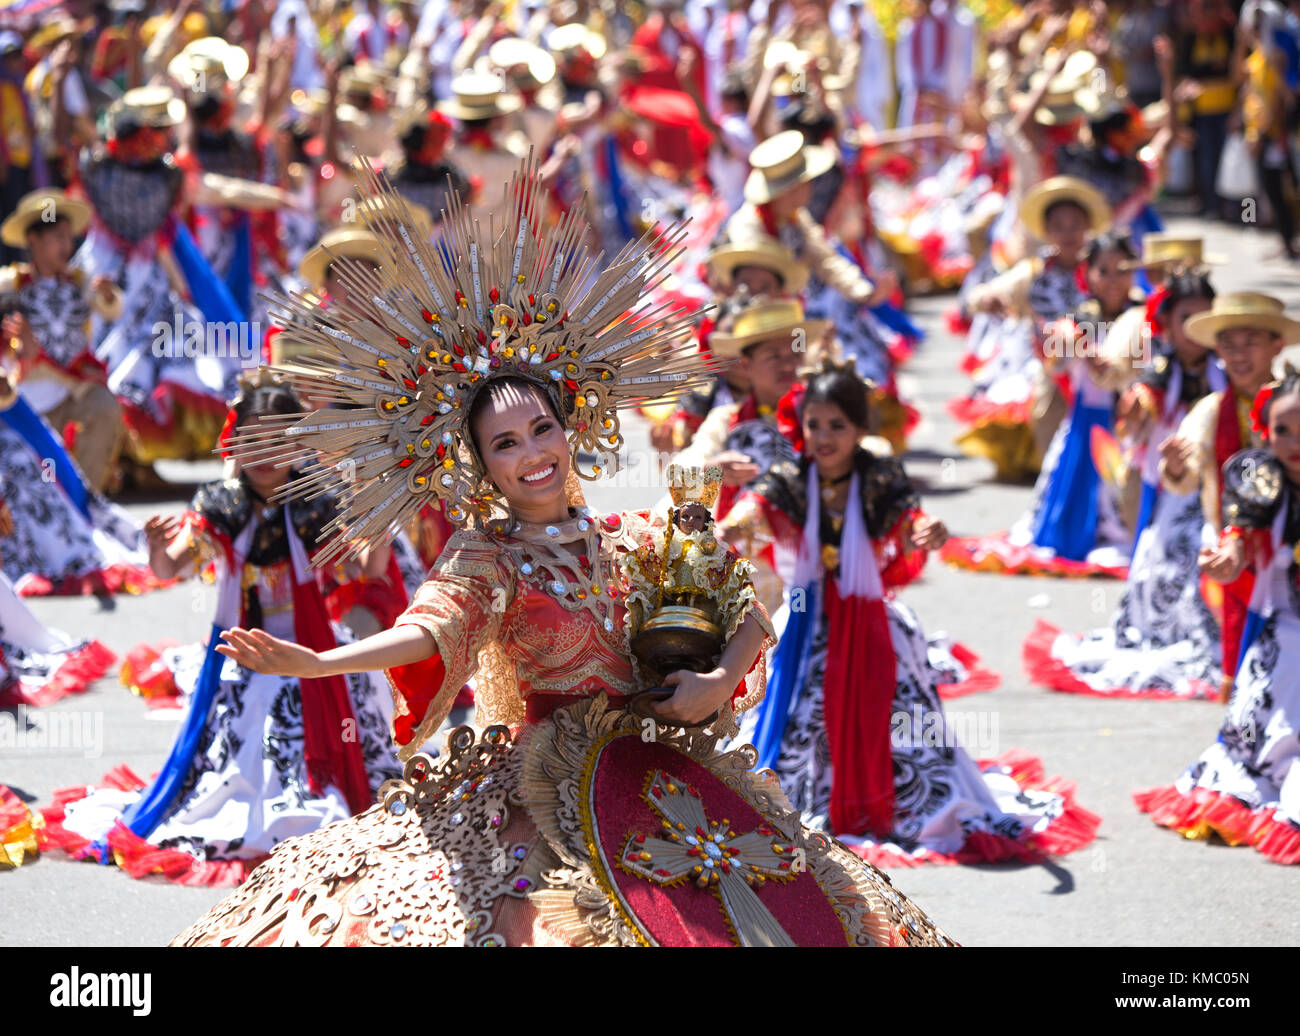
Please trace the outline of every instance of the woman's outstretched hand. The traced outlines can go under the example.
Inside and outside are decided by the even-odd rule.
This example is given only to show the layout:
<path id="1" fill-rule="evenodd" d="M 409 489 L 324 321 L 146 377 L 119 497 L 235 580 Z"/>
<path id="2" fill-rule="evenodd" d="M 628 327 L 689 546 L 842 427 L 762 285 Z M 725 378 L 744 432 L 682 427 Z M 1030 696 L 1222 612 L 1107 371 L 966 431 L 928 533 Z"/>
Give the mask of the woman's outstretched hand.
<path id="1" fill-rule="evenodd" d="M 313 650 L 275 637 L 259 629 L 248 630 L 236 627 L 220 634 L 225 643 L 215 647 L 219 653 L 234 660 L 242 666 L 257 672 L 279 675 L 309 678 L 323 675 L 320 656 Z"/>
<path id="2" fill-rule="evenodd" d="M 725 671 L 719 668 L 704 674 L 681 670 L 668 674 L 663 681 L 663 685 L 674 689 L 674 693 L 668 698 L 655 704 L 654 711 L 659 717 L 668 722 L 690 725 L 696 725 L 710 718 L 729 700 L 736 685 L 735 680 L 730 680 Z"/>

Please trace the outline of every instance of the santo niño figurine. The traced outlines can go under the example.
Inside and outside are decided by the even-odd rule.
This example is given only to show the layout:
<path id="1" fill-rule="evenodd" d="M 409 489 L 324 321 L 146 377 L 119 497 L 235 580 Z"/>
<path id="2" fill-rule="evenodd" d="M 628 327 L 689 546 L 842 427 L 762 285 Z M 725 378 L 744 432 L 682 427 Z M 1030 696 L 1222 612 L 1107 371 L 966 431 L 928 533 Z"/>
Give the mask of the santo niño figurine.
<path id="1" fill-rule="evenodd" d="M 627 597 L 632 633 L 632 649 L 643 678 L 654 680 L 679 668 L 700 672 L 710 670 L 754 599 L 751 564 L 716 538 L 711 510 L 723 481 L 719 467 L 700 468 L 671 465 L 667 470 L 672 506 L 661 547 L 651 543 L 625 556 L 623 564 L 629 584 L 636 589 Z"/>

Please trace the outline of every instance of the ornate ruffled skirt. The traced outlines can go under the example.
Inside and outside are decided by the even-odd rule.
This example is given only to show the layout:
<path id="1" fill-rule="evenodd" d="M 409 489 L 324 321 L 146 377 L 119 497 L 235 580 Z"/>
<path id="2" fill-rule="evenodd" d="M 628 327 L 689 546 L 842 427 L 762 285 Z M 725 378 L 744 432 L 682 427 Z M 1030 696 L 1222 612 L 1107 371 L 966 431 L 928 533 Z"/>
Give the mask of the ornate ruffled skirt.
<path id="1" fill-rule="evenodd" d="M 1251 845 L 1275 863 L 1300 864 L 1300 670 L 1294 661 L 1300 656 L 1300 615 L 1290 606 L 1272 615 L 1242 658 L 1237 674 L 1235 688 L 1216 741 L 1170 786 L 1135 792 L 1136 805 L 1156 822 L 1192 839 L 1220 838 L 1232 845 Z"/>
<path id="2" fill-rule="evenodd" d="M 115 863 L 135 879 L 157 874 L 177 884 L 230 886 L 242 880 L 278 843 L 352 815 L 344 793 L 331 784 L 314 791 L 308 779 L 301 688 L 297 678 L 256 673 L 224 659 L 217 689 L 188 758 L 169 759 L 163 775 L 175 763 L 182 775 L 175 794 L 154 824 L 146 829 L 128 821 L 141 797 L 149 798 L 152 787 L 124 765 L 113 769 L 98 787 L 67 788 L 55 793 L 54 805 L 41 810 L 44 823 L 39 839 L 41 849 L 59 849 L 75 857 Z M 343 735 L 358 741 L 372 792 L 400 772 L 387 735 L 392 705 L 385 680 L 374 672 L 348 675 L 347 690 L 355 727 Z M 180 692 L 185 711 L 193 708 L 207 649 L 201 644 L 164 651 L 161 657 Z M 343 626 L 334 626 L 340 643 L 353 639 Z M 184 737 L 188 716 L 183 714 L 177 741 Z"/>
<path id="3" fill-rule="evenodd" d="M 1059 691 L 1105 697 L 1168 698 L 1214 700 L 1221 679 L 1219 627 L 1201 592 L 1197 559 L 1200 548 L 1210 542 L 1198 491 L 1182 496 L 1166 492 L 1159 495 L 1151 524 L 1140 535 L 1119 607 L 1110 626 L 1081 635 L 1068 634 L 1041 620 L 1022 646 L 1025 670 L 1033 681 Z"/>
<path id="4" fill-rule="evenodd" d="M 753 750 L 719 751 L 715 733 L 660 728 L 598 697 L 562 709 L 513 735 L 504 727 L 453 730 L 445 758 L 412 757 L 402 780 L 384 786 L 381 803 L 358 817 L 282 843 L 238 890 L 173 940 L 183 945 L 950 945 L 952 941 L 878 871 L 835 840 L 807 829 L 778 788 L 752 771 Z"/>
<path id="5" fill-rule="evenodd" d="M 983 536 L 951 538 L 940 551 L 941 558 L 956 567 L 1001 573 L 1074 577 L 1108 576 L 1126 579 L 1131 535 L 1123 524 L 1115 494 L 1098 476 L 1091 455 L 1091 429 L 1109 424 L 1109 412 L 1103 408 L 1075 404 L 1068 419 L 1058 427 L 1044 457 L 1028 510 L 1009 532 Z"/>
<path id="6" fill-rule="evenodd" d="M 0 706 L 45 706 L 69 694 L 81 693 L 115 663 L 117 657 L 99 641 L 91 639 L 78 640 L 59 630 L 48 628 L 36 618 L 17 594 L 7 576 L 0 572 Z"/>
<path id="7" fill-rule="evenodd" d="M 121 509 L 94 494 L 87 494 L 84 509 L 78 507 L 57 479 L 52 479 L 50 465 L 17 431 L 0 424 L 0 453 L 5 461 L 0 476 L 0 495 L 13 515 L 13 534 L 0 538 L 0 566 L 22 596 L 104 593 L 141 593 L 164 585 L 150 572 L 144 534 Z"/>
<path id="8" fill-rule="evenodd" d="M 896 685 L 890 712 L 890 745 L 894 778 L 893 830 L 837 836 L 857 854 L 880 867 L 1037 860 L 1052 854 L 1065 854 L 1091 843 L 1101 820 L 1075 802 L 1073 783 L 1045 775 L 1040 759 L 1015 748 L 994 758 L 975 760 L 961 743 L 994 743 L 998 730 L 989 728 L 987 713 L 962 714 L 945 712 L 939 682 L 945 674 L 931 662 L 932 649 L 914 613 L 899 601 L 886 598 L 886 610 L 896 665 Z M 830 807 L 834 771 L 825 717 L 824 681 L 828 656 L 828 624 L 823 616 L 814 634 L 803 687 L 789 714 L 775 770 L 782 787 L 811 829 L 831 830 Z M 754 735 L 753 720 L 741 725 L 741 738 Z"/>

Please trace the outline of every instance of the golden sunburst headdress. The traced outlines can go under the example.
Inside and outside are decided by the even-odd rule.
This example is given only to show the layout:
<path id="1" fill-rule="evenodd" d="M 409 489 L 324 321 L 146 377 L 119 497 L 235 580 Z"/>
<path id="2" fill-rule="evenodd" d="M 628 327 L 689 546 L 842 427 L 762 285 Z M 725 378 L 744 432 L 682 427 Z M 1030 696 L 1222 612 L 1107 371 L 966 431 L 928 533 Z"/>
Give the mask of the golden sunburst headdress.
<path id="1" fill-rule="evenodd" d="M 402 197 L 364 162 L 362 211 L 382 206 L 386 218 L 371 225 L 381 245 L 379 269 L 341 259 L 337 268 L 349 295 L 349 307 L 322 307 L 309 295 L 270 296 L 284 333 L 304 353 L 283 369 L 298 393 L 329 405 L 301 417 L 272 417 L 230 439 L 240 459 L 306 463 L 309 474 L 288 484 L 282 496 L 307 496 L 339 487 L 339 516 L 325 529 L 330 541 L 316 558 L 320 563 L 352 557 L 415 514 L 426 503 L 443 504 L 451 522 L 483 522 L 504 512 L 504 501 L 485 480 L 466 420 L 478 391 L 495 378 L 508 375 L 527 379 L 548 392 L 567 428 L 576 473 L 591 480 L 615 469 L 622 438 L 618 411 L 652 401 L 673 399 L 710 378 L 718 362 L 700 356 L 689 337 L 698 312 L 683 312 L 670 305 L 640 306 L 680 255 L 684 224 L 648 232 L 605 265 L 587 250 L 585 206 L 571 208 L 549 234 L 542 232 L 544 198 L 532 155 L 504 188 L 509 205 L 505 227 L 483 227 L 453 193 L 440 244 L 429 243 Z M 588 471 L 579 460 L 582 454 L 596 455 Z"/>

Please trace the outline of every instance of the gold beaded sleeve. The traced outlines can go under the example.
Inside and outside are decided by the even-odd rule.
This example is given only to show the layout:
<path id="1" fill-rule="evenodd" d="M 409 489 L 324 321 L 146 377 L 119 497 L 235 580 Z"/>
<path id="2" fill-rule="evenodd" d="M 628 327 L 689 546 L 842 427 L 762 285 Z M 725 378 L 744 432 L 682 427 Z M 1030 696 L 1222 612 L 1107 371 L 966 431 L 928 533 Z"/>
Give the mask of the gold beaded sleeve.
<path id="1" fill-rule="evenodd" d="M 462 686 L 478 674 L 475 691 L 480 723 L 518 722 L 523 713 L 515 685 L 501 687 L 503 673 L 493 654 L 504 614 L 515 591 L 513 575 L 495 543 L 477 531 L 463 530 L 455 533 L 396 625 L 416 625 L 430 632 L 438 648 L 434 658 L 386 671 L 394 691 L 393 734 L 400 758 L 408 758 L 436 731 L 450 711 Z"/>

